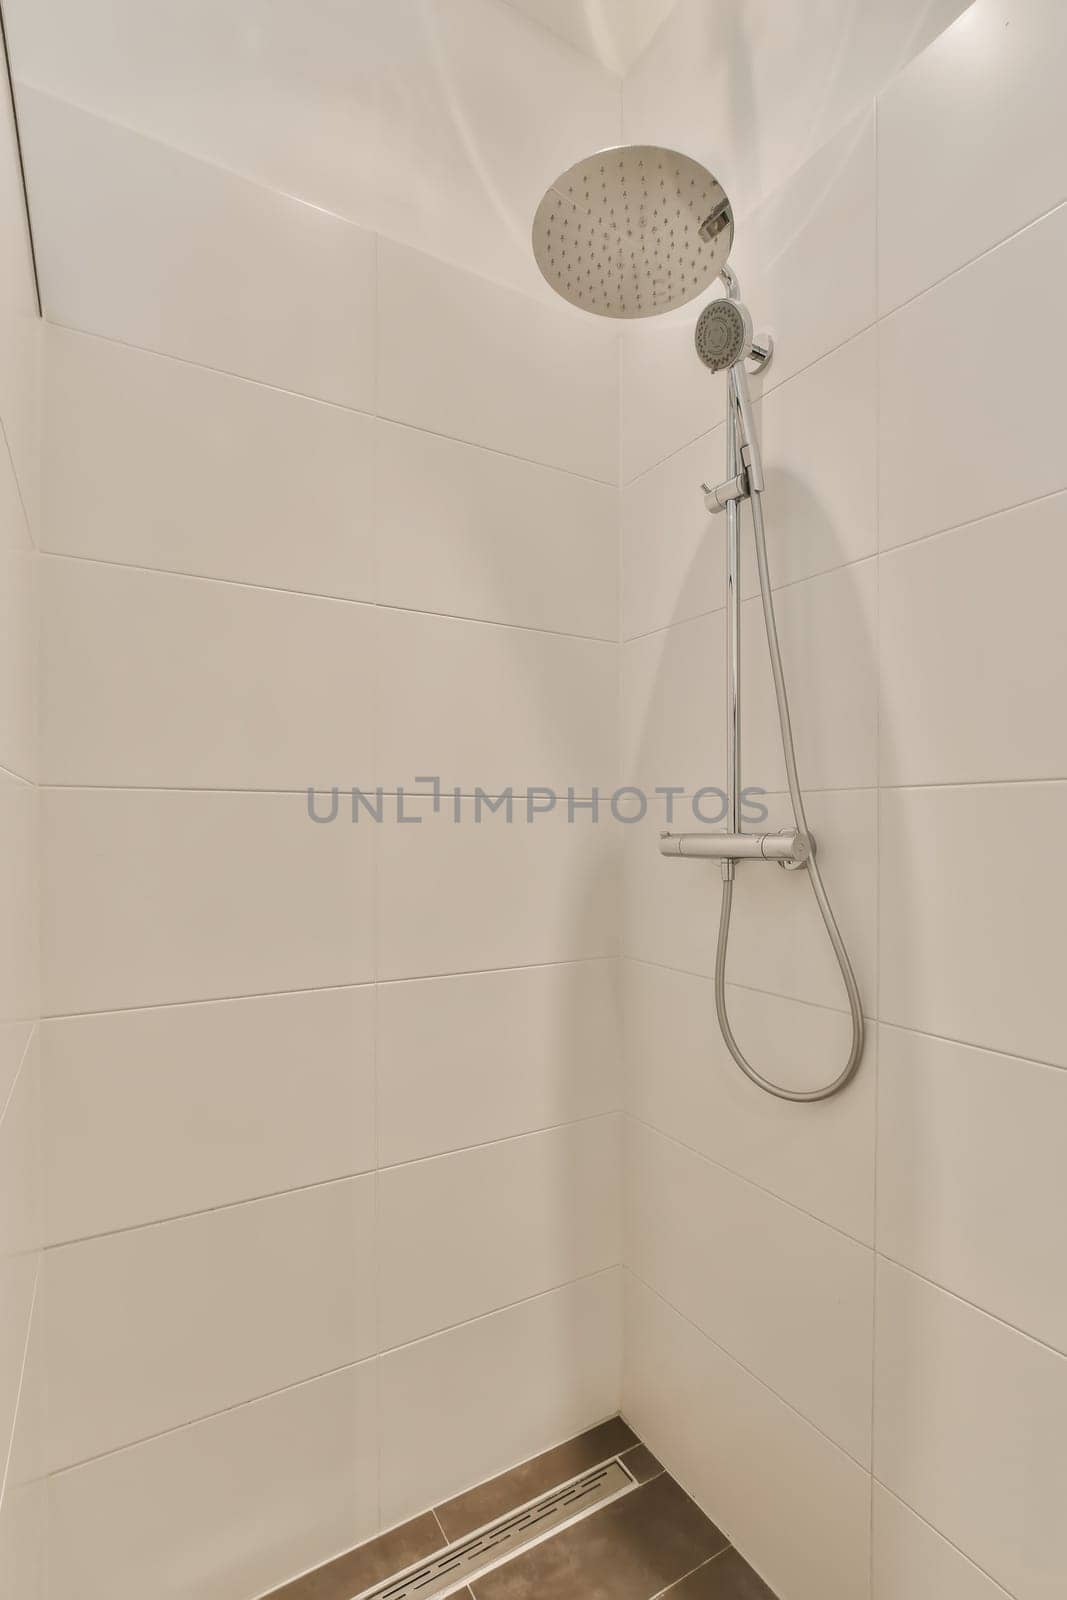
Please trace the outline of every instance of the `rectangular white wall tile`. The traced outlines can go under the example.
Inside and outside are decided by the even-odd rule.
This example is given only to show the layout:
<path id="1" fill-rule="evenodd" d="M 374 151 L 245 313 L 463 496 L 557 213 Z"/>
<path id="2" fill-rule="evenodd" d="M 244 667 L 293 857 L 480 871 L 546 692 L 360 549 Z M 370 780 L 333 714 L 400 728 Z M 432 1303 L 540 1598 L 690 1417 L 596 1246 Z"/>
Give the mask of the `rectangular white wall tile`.
<path id="1" fill-rule="evenodd" d="M 378 1532 L 376 1453 L 376 1363 L 366 1362 L 53 1476 L 49 1481 L 50 1593 L 54 1600 L 142 1600 L 148 1592 L 165 1600 L 232 1600 L 233 1595 L 259 1595 Z"/>
<path id="2" fill-rule="evenodd" d="M 627 1121 L 627 1264 L 634 1273 L 743 1365 L 859 1461 L 869 1464 L 874 1266 L 871 1251 L 652 1129 Z"/>
<path id="3" fill-rule="evenodd" d="M 333 826 L 311 823 L 304 795 L 127 791 L 52 790 L 43 797 L 43 924 L 44 1010 L 53 1014 L 363 983 L 374 977 L 372 930 L 372 831 L 348 824 L 343 809 Z"/>
<path id="4" fill-rule="evenodd" d="M 1067 1359 L 890 1263 L 879 1263 L 876 1352 L 875 1473 L 886 1486 L 1019 1600 L 1055 1600 L 1067 1565 L 1067 1527 L 1061 1514 L 1067 1495 L 1067 1463 L 1063 1443 L 1067 1427 Z"/>
<path id="5" fill-rule="evenodd" d="M 774 1589 L 791 1600 L 865 1600 L 869 1593 L 870 1478 L 854 1461 L 650 1290 L 627 1274 L 625 1309 L 626 1365 L 623 1412 L 638 1433 Z"/>
<path id="6" fill-rule="evenodd" d="M 881 1252 L 1067 1354 L 1067 1284 L 1049 1264 L 1067 1259 L 1067 1182 L 1063 1166 L 1063 1129 L 1067 1115 L 1067 1071 L 887 1027 L 880 1029 L 878 1243 Z"/>
<path id="7" fill-rule="evenodd" d="M 1067 577 L 1067 494 L 1061 494 L 903 547 L 882 556 L 879 576 L 883 715 L 880 728 L 882 781 L 897 784 L 953 783 L 1067 776 L 1067 742 L 1061 710 L 1067 697 L 1067 653 L 1063 648 L 1063 595 Z"/>
<path id="8" fill-rule="evenodd" d="M 336 600 L 54 557 L 42 563 L 42 771 L 48 783 L 189 788 L 305 789 L 315 784 L 373 783 L 377 616 L 373 608 Z"/>
<path id="9" fill-rule="evenodd" d="M 669 626 L 624 642 L 620 651 L 620 721 L 622 733 L 622 775 L 625 783 L 643 788 L 651 807 L 660 807 L 664 801 L 653 797 L 654 788 L 672 786 L 692 795 L 707 786 L 724 788 L 727 782 L 725 692 L 725 613 L 720 611 Z"/>
<path id="10" fill-rule="evenodd" d="M 622 963 L 621 982 L 627 1109 L 636 1117 L 864 1243 L 873 1243 L 874 1184 L 875 1038 L 869 1036 L 863 1066 L 846 1093 L 818 1103 L 798 1104 L 770 1097 L 740 1073 L 721 1040 L 716 1014 L 712 979 L 636 962 Z M 815 1085 L 829 1076 L 827 1064 L 845 1060 L 850 1045 L 848 1015 L 729 985 L 727 991 L 728 1014 L 744 1048 L 767 1075 L 787 1086 Z"/>
<path id="11" fill-rule="evenodd" d="M 774 596 L 774 607 L 786 678 L 797 759 L 803 783 L 814 790 L 874 788 L 878 780 L 878 576 L 874 559 L 855 563 L 782 588 Z M 786 790 L 786 777 L 761 602 L 752 598 L 741 608 L 744 781 L 774 793 Z M 721 681 L 725 682 L 725 659 L 719 654 Z M 725 762 L 718 783 L 725 788 Z"/>
<path id="12" fill-rule="evenodd" d="M 51 321 L 363 410 L 373 409 L 375 388 L 375 238 L 336 215 L 258 185 L 24 85 L 17 95 L 34 201 L 34 227 L 45 309 Z"/>
<path id="13" fill-rule="evenodd" d="M 1067 358 L 1067 323 L 1062 315 L 1062 261 L 1067 250 L 1067 207 L 1062 207 L 886 318 L 880 326 L 880 543 L 885 549 L 1067 487 L 1067 468 L 1062 447 L 1059 375 Z M 1022 384 L 1015 345 L 982 335 L 1007 283 L 1017 304 L 1025 306 L 1029 325 L 1043 329 L 1042 360 L 1029 364 Z"/>
<path id="14" fill-rule="evenodd" d="M 68 1240 L 315 1184 L 371 1169 L 375 1163 L 374 1072 L 374 992 L 370 986 L 49 1020 L 42 1028 L 44 1152 L 50 1242 Z"/>
<path id="15" fill-rule="evenodd" d="M 1067 784 L 1009 784 L 980 787 L 884 790 L 881 802 L 881 979 L 880 1016 L 887 1022 L 1017 1055 L 1067 1066 L 1061 999 L 1062 979 L 1061 929 L 1067 882 L 1061 856 L 1047 846 L 1067 821 Z M 990 843 L 1009 835 L 1013 843 L 1007 862 Z"/>
<path id="16" fill-rule="evenodd" d="M 610 324 L 600 323 L 567 306 L 543 303 L 385 239 L 379 243 L 380 413 L 386 417 L 615 484 L 618 477 L 617 333 Z"/>
<path id="17" fill-rule="evenodd" d="M 47 1258 L 45 1286 L 49 1387 L 49 1459 L 53 1471 L 357 1361 L 375 1352 L 375 1179 L 369 1175 L 141 1229 L 135 1229 L 52 1249 Z"/>
<path id="18" fill-rule="evenodd" d="M 696 356 L 693 339 L 697 307 L 689 304 L 672 313 L 623 325 L 620 336 L 620 478 L 624 485 L 719 425 L 725 416 L 726 380 L 720 375 L 711 375 Z"/>
<path id="19" fill-rule="evenodd" d="M 43 547 L 51 551 L 205 576 L 365 600 L 374 599 L 373 453 L 377 423 L 360 413 L 115 342 L 48 326 L 45 375 Z"/>
<path id="20" fill-rule="evenodd" d="M 386 1527 L 409 1517 L 574 1435 L 617 1412 L 622 1362 L 619 1273 L 613 1270 L 563 1287 L 545 1295 L 388 1353 L 381 1358 L 382 1405 L 381 1520 Z"/>
<path id="21" fill-rule="evenodd" d="M 398 610 L 382 610 L 379 621 L 379 775 L 386 788 L 411 787 L 416 775 L 437 774 L 448 789 L 457 786 L 469 796 L 478 788 L 496 794 L 512 786 L 518 793 L 537 786 L 588 796 L 598 787 L 610 793 L 616 762 L 617 648 L 607 642 Z"/>
<path id="22" fill-rule="evenodd" d="M 384 984 L 379 987 L 378 1083 L 379 1143 L 382 1165 L 392 1165 L 617 1109 L 619 1100 L 615 964 L 607 959 Z"/>
<path id="23" fill-rule="evenodd" d="M 959 1600 L 1006 1600 L 1007 1591 L 987 1576 L 925 1522 L 876 1482 L 873 1487 L 873 1600 Z"/>
<path id="24" fill-rule="evenodd" d="M 463 799 L 460 823 L 452 821 L 452 800 L 446 795 L 436 816 L 428 800 L 405 797 L 407 818 L 421 816 L 421 823 L 397 822 L 395 805 L 387 801 L 383 825 L 359 823 L 354 831 L 377 833 L 378 878 L 379 977 L 384 980 L 560 962 L 615 954 L 617 929 L 616 841 L 611 823 L 592 824 L 585 810 L 568 823 L 565 797 L 551 814 L 537 814 L 528 822 L 525 799 L 515 798 L 510 824 L 504 810 L 475 819 L 473 799 Z"/>
<path id="25" fill-rule="evenodd" d="M 625 640 L 719 609 L 725 603 L 725 551 L 723 519 L 710 517 L 704 507 L 701 483 L 720 480 L 725 436 L 718 426 L 627 483 L 620 495 L 620 635 Z"/>
<path id="26" fill-rule="evenodd" d="M 887 311 L 974 258 L 1067 198 L 1067 177 L 1060 157 L 1067 132 L 1062 86 L 1067 63 L 1067 19 L 1058 0 L 978 0 L 879 95 L 878 107 L 879 179 L 879 280 L 881 308 Z"/>
<path id="27" fill-rule="evenodd" d="M 386 1350 L 618 1264 L 621 1252 L 619 1119 L 609 1116 L 389 1169 L 379 1176 L 381 1343 Z"/>
<path id="28" fill-rule="evenodd" d="M 384 604 L 615 640 L 617 633 L 616 561 L 618 493 L 607 485 L 415 428 L 382 424 L 377 437 L 379 598 Z"/>

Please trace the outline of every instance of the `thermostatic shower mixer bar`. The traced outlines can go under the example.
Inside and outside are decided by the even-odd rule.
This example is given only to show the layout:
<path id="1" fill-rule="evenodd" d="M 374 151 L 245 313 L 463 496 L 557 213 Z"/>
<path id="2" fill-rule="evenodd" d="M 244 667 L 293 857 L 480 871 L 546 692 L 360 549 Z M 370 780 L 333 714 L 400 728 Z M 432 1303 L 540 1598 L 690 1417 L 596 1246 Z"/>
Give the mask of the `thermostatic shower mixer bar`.
<path id="1" fill-rule="evenodd" d="M 642 318 L 683 306 L 720 277 L 728 294 L 704 307 L 694 332 L 697 354 L 710 371 L 728 373 L 725 480 L 717 486 L 702 485 L 708 512 L 726 512 L 728 825 L 723 833 L 662 834 L 659 847 L 663 856 L 720 861 L 722 892 L 715 967 L 715 1003 L 723 1040 L 741 1071 L 766 1092 L 791 1102 L 827 1099 L 846 1085 L 859 1065 L 864 1043 L 864 1018 L 856 979 L 824 885 L 800 787 L 769 572 L 762 504 L 764 479 L 749 395 L 746 361 L 757 371 L 772 357 L 770 338 L 755 338 L 734 271 L 726 264 L 734 233 L 732 209 L 721 185 L 699 164 L 678 152 L 643 145 L 602 151 L 569 169 L 544 195 L 533 224 L 534 254 L 546 279 L 566 300 L 591 312 L 618 318 Z M 736 865 L 740 861 L 764 861 L 806 871 L 843 980 L 852 1026 L 851 1044 L 845 1064 L 826 1085 L 796 1090 L 771 1081 L 748 1061 L 734 1036 L 726 1006 L 726 966 Z M 779 834 L 742 833 L 740 621 L 741 617 L 741 507 L 750 506 L 761 599 L 794 827 Z"/>

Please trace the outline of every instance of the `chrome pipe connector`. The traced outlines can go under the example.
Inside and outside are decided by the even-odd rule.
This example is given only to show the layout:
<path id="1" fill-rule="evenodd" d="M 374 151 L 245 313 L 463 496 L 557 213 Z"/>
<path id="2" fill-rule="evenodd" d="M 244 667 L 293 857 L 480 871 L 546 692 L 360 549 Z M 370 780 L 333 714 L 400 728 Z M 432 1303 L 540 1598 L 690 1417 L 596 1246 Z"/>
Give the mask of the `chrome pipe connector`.
<path id="1" fill-rule="evenodd" d="M 795 867 L 805 864 L 814 854 L 815 844 L 812 834 L 793 829 L 771 834 L 707 833 L 672 834 L 668 830 L 660 834 L 659 851 L 664 856 L 692 859 L 739 860 L 763 859 Z"/>

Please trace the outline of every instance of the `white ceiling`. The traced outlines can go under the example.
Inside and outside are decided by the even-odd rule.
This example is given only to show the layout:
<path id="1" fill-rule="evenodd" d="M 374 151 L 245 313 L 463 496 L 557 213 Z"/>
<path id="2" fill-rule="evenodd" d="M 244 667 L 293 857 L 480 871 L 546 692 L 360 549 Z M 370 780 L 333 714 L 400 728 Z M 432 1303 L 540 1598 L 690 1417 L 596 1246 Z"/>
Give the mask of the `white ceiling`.
<path id="1" fill-rule="evenodd" d="M 623 73 L 632 65 L 674 6 L 677 0 L 504 0 L 508 4 L 524 13 L 586 53 L 614 72 Z"/>

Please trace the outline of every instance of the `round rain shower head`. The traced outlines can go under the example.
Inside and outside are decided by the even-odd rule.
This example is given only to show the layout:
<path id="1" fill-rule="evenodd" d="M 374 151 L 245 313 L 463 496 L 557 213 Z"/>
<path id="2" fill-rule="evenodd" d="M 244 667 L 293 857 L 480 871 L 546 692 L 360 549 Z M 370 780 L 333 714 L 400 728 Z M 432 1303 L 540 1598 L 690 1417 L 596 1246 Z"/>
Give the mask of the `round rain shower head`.
<path id="1" fill-rule="evenodd" d="M 661 147 L 634 145 L 608 149 L 582 160 L 557 179 L 542 199 L 533 222 L 533 249 L 539 268 L 550 285 L 566 300 L 590 312 L 617 318 L 639 318 L 658 314 L 685 304 L 704 291 L 726 263 L 733 240 L 733 214 L 722 186 L 704 167 L 685 155 Z"/>
<path id="2" fill-rule="evenodd" d="M 717 372 L 731 367 L 751 352 L 753 341 L 752 323 L 748 311 L 740 302 L 727 299 L 718 299 L 707 305 L 699 316 L 695 331 L 695 345 L 699 358 L 710 370 Z"/>

